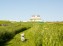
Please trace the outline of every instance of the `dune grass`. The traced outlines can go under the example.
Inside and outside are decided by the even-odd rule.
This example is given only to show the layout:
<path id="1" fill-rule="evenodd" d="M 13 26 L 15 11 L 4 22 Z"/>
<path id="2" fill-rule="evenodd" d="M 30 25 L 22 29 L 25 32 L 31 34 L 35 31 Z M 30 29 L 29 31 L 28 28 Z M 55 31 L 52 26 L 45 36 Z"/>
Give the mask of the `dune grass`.
<path id="1" fill-rule="evenodd" d="M 30 28 L 32 26 L 28 23 L 17 22 L 13 23 L 6 21 L 8 22 L 4 21 L 0 21 L 0 46 L 6 45 L 5 44 L 6 42 L 10 40 L 17 34 L 21 32 Z M 5 24 L 7 26 L 4 26 Z M 2 25 L 3 23 L 4 25 Z"/>
<path id="2" fill-rule="evenodd" d="M 6 46 L 62 46 L 63 44 L 63 28 L 62 30 L 63 26 L 63 23 L 62 25 L 60 24 L 55 24 L 41 23 L 35 23 L 37 24 L 33 24 L 35 25 L 31 28 L 16 35 L 12 40 L 7 43 L 6 42 Z M 25 34 L 25 38 L 28 39 L 24 42 L 23 43 L 20 39 L 20 34 L 24 32 Z"/>
<path id="3" fill-rule="evenodd" d="M 27 28 L 29 26 L 30 27 L 31 26 L 32 27 L 22 32 L 16 34 L 18 34 L 13 37 L 13 39 L 11 39 L 11 40 L 5 43 L 5 46 L 63 46 L 63 24 L 60 23 L 30 23 L 27 25 Z M 24 32 L 25 35 L 26 41 L 23 42 L 21 41 L 20 34 Z M 24 23 L 22 23 L 23 25 Z M 31 24 L 30 26 L 29 24 Z M 25 25 L 26 25 L 26 24 Z M 33 26 L 32 26 L 33 25 Z"/>

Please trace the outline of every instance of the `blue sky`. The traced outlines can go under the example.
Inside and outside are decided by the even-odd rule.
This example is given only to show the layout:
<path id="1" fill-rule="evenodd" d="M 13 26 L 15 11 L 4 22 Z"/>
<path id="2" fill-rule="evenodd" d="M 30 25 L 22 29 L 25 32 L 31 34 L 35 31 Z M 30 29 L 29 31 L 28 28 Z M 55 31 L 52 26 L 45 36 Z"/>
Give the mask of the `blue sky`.
<path id="1" fill-rule="evenodd" d="M 23 21 L 21 20 L 26 21 L 30 19 L 32 15 L 40 15 L 42 20 L 45 21 L 63 21 L 63 0 L 0 0 L 0 20 L 10 20 Z"/>

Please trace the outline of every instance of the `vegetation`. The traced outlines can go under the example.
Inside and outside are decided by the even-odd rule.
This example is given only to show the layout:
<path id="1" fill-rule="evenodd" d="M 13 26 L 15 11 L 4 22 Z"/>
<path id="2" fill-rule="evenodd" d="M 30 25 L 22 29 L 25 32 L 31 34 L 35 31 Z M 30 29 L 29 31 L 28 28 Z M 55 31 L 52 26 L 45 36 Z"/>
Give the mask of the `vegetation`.
<path id="1" fill-rule="evenodd" d="M 63 23 L 62 22 L 59 22 L 57 23 L 57 22 L 52 22 L 52 23 L 48 22 L 47 23 L 45 22 L 45 23 L 41 22 L 40 23 L 37 22 L 37 23 L 36 22 L 31 23 L 31 22 L 26 22 L 26 23 L 23 23 L 23 22 L 15 22 L 15 23 L 12 23 L 10 22 L 10 23 L 8 23 L 8 26 L 0 26 L 0 46 L 2 46 L 2 44 L 5 46 L 63 46 Z M 23 42 L 21 41 L 20 34 L 24 32 L 25 35 L 26 41 Z M 5 44 L 3 44 L 4 42 Z M 9 39 L 11 39 L 9 40 Z M 1 44 L 2 43 L 2 44 Z"/>
<path id="2" fill-rule="evenodd" d="M 10 40 L 17 34 L 31 27 L 29 23 L 16 22 L 12 23 L 7 21 L 0 21 L 0 46 L 4 45 L 4 44 Z"/>

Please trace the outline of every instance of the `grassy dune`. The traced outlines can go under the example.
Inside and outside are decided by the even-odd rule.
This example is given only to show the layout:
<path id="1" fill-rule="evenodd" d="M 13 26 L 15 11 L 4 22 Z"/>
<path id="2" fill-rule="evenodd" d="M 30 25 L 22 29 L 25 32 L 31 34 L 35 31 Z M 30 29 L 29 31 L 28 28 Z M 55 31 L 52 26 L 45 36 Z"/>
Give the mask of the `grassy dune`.
<path id="1" fill-rule="evenodd" d="M 22 32 L 20 33 L 15 36 L 12 40 L 7 43 L 6 42 L 6 46 L 63 46 L 63 24 L 53 23 L 55 24 L 43 23 L 35 23 L 37 24 L 33 24 L 35 25 L 31 28 L 25 31 L 24 30 L 25 35 L 25 39 L 26 37 L 27 41 L 23 42 L 20 40 L 20 34 L 24 32 Z"/>
<path id="2" fill-rule="evenodd" d="M 24 24 L 26 23 L 21 23 L 21 25 L 25 25 L 25 27 L 32 27 L 30 28 L 22 32 L 21 32 L 17 33 L 12 39 L 5 43 L 5 46 L 63 46 L 63 24 L 61 23 L 28 23 Z M 21 33 L 23 33 L 24 32 L 25 34 L 26 41 L 22 42 L 20 36 Z M 14 29 L 15 29 L 15 28 L 14 27 Z M 17 28 L 17 30 L 18 30 L 18 29 Z"/>

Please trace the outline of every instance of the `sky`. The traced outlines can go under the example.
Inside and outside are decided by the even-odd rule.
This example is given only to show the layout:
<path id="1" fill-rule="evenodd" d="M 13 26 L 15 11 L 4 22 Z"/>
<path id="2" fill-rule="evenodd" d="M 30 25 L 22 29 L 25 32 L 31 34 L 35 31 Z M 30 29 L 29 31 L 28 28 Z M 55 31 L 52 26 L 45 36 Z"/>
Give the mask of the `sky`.
<path id="1" fill-rule="evenodd" d="M 63 21 L 63 0 L 0 0 L 0 20 L 10 20 L 15 21 L 13 20 L 18 21 L 26 21 L 30 19 L 32 15 L 40 15 L 41 19 L 44 21 Z"/>

